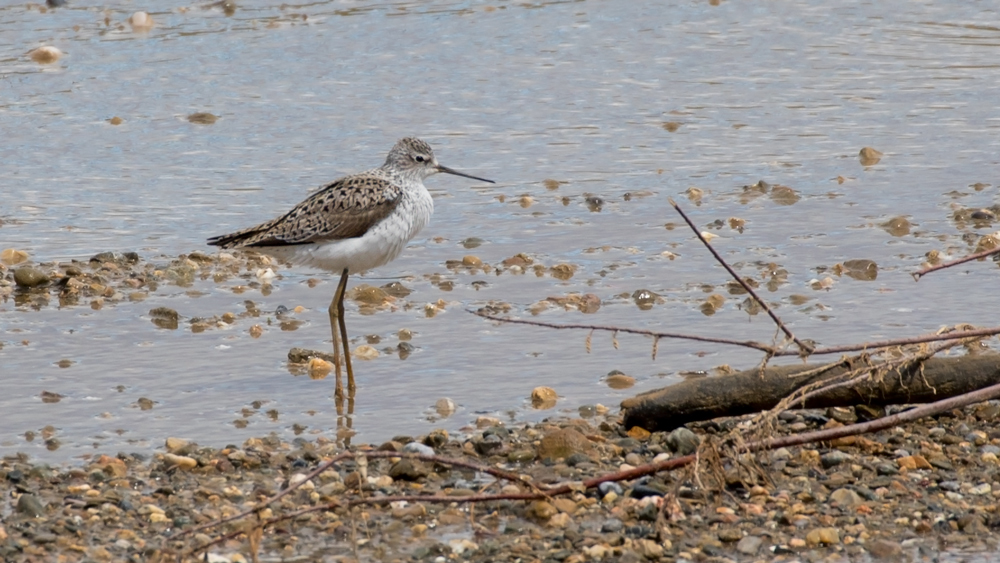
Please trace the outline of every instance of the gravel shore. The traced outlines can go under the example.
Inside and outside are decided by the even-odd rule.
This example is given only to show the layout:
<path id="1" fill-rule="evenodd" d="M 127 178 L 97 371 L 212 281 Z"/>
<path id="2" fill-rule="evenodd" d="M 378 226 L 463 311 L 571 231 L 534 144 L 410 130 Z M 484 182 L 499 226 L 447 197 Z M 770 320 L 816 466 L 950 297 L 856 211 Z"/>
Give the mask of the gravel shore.
<path id="1" fill-rule="evenodd" d="M 382 444 L 350 446 L 355 455 L 302 483 L 305 475 L 344 449 L 328 439 L 284 441 L 272 436 L 218 449 L 171 437 L 153 457 L 125 453 L 95 456 L 84 465 L 59 468 L 33 464 L 25 457 L 7 457 L 0 465 L 3 496 L 0 556 L 6 561 L 252 561 L 254 544 L 260 561 L 633 561 L 752 561 L 901 560 L 987 554 L 995 548 L 1000 490 L 1000 431 L 995 428 L 1000 405 L 986 403 L 873 435 L 844 438 L 827 444 L 781 449 L 733 463 L 704 449 L 696 471 L 689 467 L 631 481 L 611 482 L 540 500 L 464 501 L 472 495 L 532 493 L 535 485 L 572 483 L 693 451 L 700 443 L 717 442 L 733 429 L 749 432 L 749 419 L 720 419 L 661 434 L 622 428 L 612 414 L 505 427 L 497 419 L 481 418 L 477 430 L 457 437 L 440 430 L 425 436 L 399 436 Z M 786 434 L 853 422 L 855 409 L 782 412 L 774 432 Z M 253 534 L 255 516 L 175 537 L 179 532 L 239 513 L 301 481 L 300 487 L 257 513 L 264 520 L 299 511 L 303 513 Z M 475 469 L 390 456 L 395 452 L 432 454 L 522 475 L 519 481 L 500 480 Z M 438 501 L 377 501 L 386 496 L 438 496 Z M 238 534 L 192 555 L 192 550 L 234 532 Z"/>

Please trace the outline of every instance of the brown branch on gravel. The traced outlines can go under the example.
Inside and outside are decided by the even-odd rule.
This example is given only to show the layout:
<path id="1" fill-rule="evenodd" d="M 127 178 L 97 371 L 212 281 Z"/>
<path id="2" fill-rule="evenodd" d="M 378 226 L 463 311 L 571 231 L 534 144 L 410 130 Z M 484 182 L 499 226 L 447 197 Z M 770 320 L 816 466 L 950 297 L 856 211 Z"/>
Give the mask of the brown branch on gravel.
<path id="1" fill-rule="evenodd" d="M 992 255 L 1000 253 L 1000 248 L 996 248 L 976 253 L 956 260 L 924 268 L 912 274 L 916 282 L 923 276 L 930 273 L 947 268 L 965 263 L 970 261 L 982 259 Z"/>
<path id="2" fill-rule="evenodd" d="M 725 261 L 705 238 L 691 220 L 676 202 L 670 197 L 669 202 L 681 216 L 696 235 L 713 256 L 724 268 L 756 301 L 760 305 L 787 337 L 798 345 L 800 355 L 807 356 L 812 353 L 814 347 L 798 339 L 763 300 L 756 293 Z"/>
<path id="3" fill-rule="evenodd" d="M 574 483 L 566 483 L 540 491 L 524 493 L 477 494 L 460 497 L 444 495 L 399 495 L 353 499 L 346 501 L 336 501 L 291 512 L 258 523 L 255 527 L 262 528 L 312 512 L 325 511 L 344 506 L 348 507 L 399 502 L 460 503 L 500 501 L 505 500 L 536 500 L 596 487 L 602 482 L 630 480 L 687 465 L 697 459 L 696 453 L 638 466 L 630 469 L 602 475 Z M 739 446 L 745 451 L 759 451 L 799 445 L 874 432 L 958 408 L 1000 397 L 1000 383 L 978 390 L 914 408 L 906 411 L 871 421 L 788 436 L 748 442 Z M 230 532 L 192 550 L 186 555 L 192 555 L 224 541 L 246 533 L 245 529 Z M 383 453 L 390 454 L 395 452 L 365 452 L 366 457 Z M 439 456 L 414 456 L 428 461 Z M 440 457 L 441 462 L 459 461 Z M 463 462 L 463 466 L 478 465 L 470 462 Z M 320 467 L 329 467 L 327 462 Z"/>
<path id="4" fill-rule="evenodd" d="M 412 459 L 461 467 L 488 474 L 501 479 L 520 483 L 540 491 L 537 486 L 524 477 L 520 475 L 485 465 L 465 460 L 449 458 L 443 456 L 412 453 L 405 453 L 386 451 L 367 451 L 363 452 L 343 452 L 323 463 L 295 483 L 290 485 L 275 495 L 240 513 L 178 532 L 170 539 L 175 539 L 209 528 L 215 527 L 228 522 L 242 518 L 259 511 L 279 500 L 339 462 L 348 459 L 354 459 L 361 456 L 371 459 L 396 458 Z"/>
<path id="5" fill-rule="evenodd" d="M 678 333 L 672 333 L 613 326 L 582 324 L 559 324 L 540 321 L 506 318 L 493 315 L 481 310 L 466 310 L 471 313 L 485 319 L 499 322 L 525 325 L 556 329 L 579 329 L 593 331 L 617 332 L 647 336 L 657 339 L 662 338 L 670 338 L 747 347 L 778 356 L 799 356 L 798 351 L 778 350 L 771 346 L 755 341 L 743 341 Z M 966 330 L 907 338 L 837 346 L 815 348 L 810 355 L 837 354 L 847 352 L 866 351 L 919 343 L 953 340 L 966 338 L 992 336 L 1000 333 L 1000 327 Z"/>

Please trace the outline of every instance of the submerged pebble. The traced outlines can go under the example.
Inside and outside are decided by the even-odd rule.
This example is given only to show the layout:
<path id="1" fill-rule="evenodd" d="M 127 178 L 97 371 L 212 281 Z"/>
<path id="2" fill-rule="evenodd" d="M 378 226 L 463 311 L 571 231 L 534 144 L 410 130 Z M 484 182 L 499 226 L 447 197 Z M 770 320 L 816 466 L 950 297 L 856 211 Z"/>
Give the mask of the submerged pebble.
<path id="1" fill-rule="evenodd" d="M 62 56 L 62 51 L 55 47 L 51 46 L 41 46 L 29 52 L 30 59 L 39 64 L 51 64 L 57 62 Z"/>

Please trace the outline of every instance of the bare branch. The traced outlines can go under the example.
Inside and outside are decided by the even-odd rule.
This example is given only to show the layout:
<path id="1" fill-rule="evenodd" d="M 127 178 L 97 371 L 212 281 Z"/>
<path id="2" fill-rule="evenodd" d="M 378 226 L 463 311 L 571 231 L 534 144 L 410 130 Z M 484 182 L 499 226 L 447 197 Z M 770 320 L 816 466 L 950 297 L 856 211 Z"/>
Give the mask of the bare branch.
<path id="1" fill-rule="evenodd" d="M 672 198 L 669 202 L 681 216 L 700 240 L 715 258 L 738 283 L 756 300 L 788 338 L 795 342 L 798 346 L 800 351 L 800 355 L 807 356 L 813 352 L 813 347 L 799 340 L 778 317 L 765 302 L 756 293 L 725 261 L 715 250 L 680 207 Z"/>
<path id="2" fill-rule="evenodd" d="M 965 263 L 970 261 L 982 259 L 992 255 L 1000 253 L 1000 248 L 995 248 L 970 255 L 959 259 L 922 269 L 912 274 L 915 280 L 918 281 L 922 276 L 936 271 Z"/>

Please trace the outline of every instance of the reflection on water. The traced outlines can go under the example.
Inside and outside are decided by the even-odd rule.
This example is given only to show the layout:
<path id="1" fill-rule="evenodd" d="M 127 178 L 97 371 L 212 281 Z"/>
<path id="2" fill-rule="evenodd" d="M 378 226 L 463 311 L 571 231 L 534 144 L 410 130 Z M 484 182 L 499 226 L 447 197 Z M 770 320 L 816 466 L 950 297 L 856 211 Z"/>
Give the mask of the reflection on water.
<path id="1" fill-rule="evenodd" d="M 129 2 L 41 9 L 37 3 L 0 6 L 0 121 L 4 130 L 0 247 L 27 251 L 34 264 L 86 260 L 101 251 L 136 251 L 151 268 L 167 271 L 178 254 L 207 250 L 204 238 L 274 216 L 326 181 L 382 163 L 384 147 L 406 134 L 426 138 L 440 156 L 501 183 L 474 187 L 456 178 L 432 178 L 437 215 L 397 261 L 354 281 L 378 287 L 398 281 L 411 293 L 370 315 L 348 306 L 354 346 L 371 345 L 379 356 L 357 362 L 356 444 L 442 426 L 456 431 L 482 415 L 535 419 L 599 402 L 612 407 L 623 397 L 677 380 L 680 372 L 753 364 L 760 358 L 745 351 L 661 340 L 655 362 L 647 339 L 595 337 L 587 354 L 584 334 L 495 325 L 464 312 L 488 304 L 555 322 L 594 322 L 771 341 L 774 326 L 738 307 L 743 300 L 666 203 L 677 198 L 740 274 L 761 280 L 764 295 L 799 336 L 828 344 L 905 336 L 960 322 L 995 324 L 988 301 L 996 268 L 987 261 L 913 282 L 910 276 L 933 250 L 943 258 L 969 253 L 995 226 L 996 179 L 999 30 L 980 24 L 996 17 L 981 5 L 957 2 L 891 7 L 800 2 L 777 5 L 566 2 L 320 2 L 288 5 L 244 0 L 228 13 L 222 4 L 161 2 L 150 13 L 154 26 L 136 31 L 127 21 L 139 7 Z M 266 285 L 250 270 L 220 281 L 198 268 L 190 276 L 105 296 L 102 306 L 10 295 L 0 303 L 2 449 L 62 460 L 95 450 L 149 450 L 172 434 L 219 445 L 274 431 L 288 439 L 337 429 L 332 384 L 287 367 L 289 347 L 330 348 L 326 311 L 336 280 L 318 271 L 279 268 Z M 553 410 L 532 411 L 528 394 L 538 385 L 553 387 L 562 397 Z M 62 50 L 61 59 L 41 65 L 27 54 L 43 44 Z M 178 311 L 177 330 L 150 321 L 157 306 Z M 613 390 L 606 382 L 613 369 L 636 379 L 635 387 Z M 860 278 L 841 273 L 849 259 L 866 265 Z M 445 419 L 433 407 L 447 397 L 458 409 Z M 858 154 L 864 146 L 883 153 L 875 163 Z M 301 311 L 279 321 L 277 307 Z M 485 266 L 461 265 L 470 254 Z"/>

